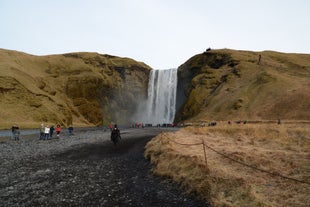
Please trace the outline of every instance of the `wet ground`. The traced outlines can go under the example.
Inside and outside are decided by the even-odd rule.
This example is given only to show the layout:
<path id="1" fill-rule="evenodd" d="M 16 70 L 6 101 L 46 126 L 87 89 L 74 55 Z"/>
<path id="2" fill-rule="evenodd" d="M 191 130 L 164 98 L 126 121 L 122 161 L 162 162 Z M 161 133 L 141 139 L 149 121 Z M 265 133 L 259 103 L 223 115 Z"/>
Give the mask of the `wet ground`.
<path id="1" fill-rule="evenodd" d="M 132 129 L 122 130 L 122 140 L 116 148 L 109 139 L 109 133 L 101 130 L 81 130 L 73 136 L 63 135 L 58 139 L 39 141 L 36 137 L 23 139 L 19 142 L 7 141 L 0 143 L 0 206 L 155 206 L 177 206 L 192 207 L 207 206 L 207 204 L 181 192 L 175 184 L 169 180 L 160 178 L 152 175 L 148 161 L 143 158 L 144 147 L 146 143 L 163 129 Z"/>

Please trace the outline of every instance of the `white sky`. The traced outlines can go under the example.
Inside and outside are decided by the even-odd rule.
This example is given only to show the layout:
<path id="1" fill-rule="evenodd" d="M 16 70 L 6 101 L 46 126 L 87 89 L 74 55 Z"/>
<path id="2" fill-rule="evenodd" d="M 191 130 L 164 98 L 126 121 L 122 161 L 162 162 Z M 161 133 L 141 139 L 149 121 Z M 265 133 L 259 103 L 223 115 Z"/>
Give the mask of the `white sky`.
<path id="1" fill-rule="evenodd" d="M 283 52 L 310 53 L 310 0 L 0 0 L 0 48 L 16 50 L 36 55 L 58 54 L 78 51 L 94 52 L 132 58 L 146 63 L 155 69 L 175 68 L 179 66 L 195 54 L 203 52 L 208 47 L 219 49 L 224 48 L 255 51 L 272 50 Z"/>

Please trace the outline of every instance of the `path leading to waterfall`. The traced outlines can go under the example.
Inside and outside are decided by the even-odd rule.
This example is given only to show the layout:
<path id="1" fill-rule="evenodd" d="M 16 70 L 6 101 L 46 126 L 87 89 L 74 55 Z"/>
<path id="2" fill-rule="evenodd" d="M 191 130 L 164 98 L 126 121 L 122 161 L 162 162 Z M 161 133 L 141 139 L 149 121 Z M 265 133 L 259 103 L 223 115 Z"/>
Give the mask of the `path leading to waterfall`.
<path id="1" fill-rule="evenodd" d="M 198 207 L 208 205 L 203 202 L 187 196 L 179 190 L 173 182 L 154 176 L 150 171 L 150 163 L 143 158 L 144 145 L 152 138 L 165 129 L 151 128 L 147 129 L 130 129 L 122 130 L 122 141 L 115 149 L 109 139 L 109 132 L 105 132 L 101 129 L 95 129 L 81 130 L 71 137 L 64 135 L 59 139 L 44 141 L 39 141 L 36 135 L 18 142 L 10 141 L 0 142 L 0 206 L 104 206 L 184 206 Z"/>

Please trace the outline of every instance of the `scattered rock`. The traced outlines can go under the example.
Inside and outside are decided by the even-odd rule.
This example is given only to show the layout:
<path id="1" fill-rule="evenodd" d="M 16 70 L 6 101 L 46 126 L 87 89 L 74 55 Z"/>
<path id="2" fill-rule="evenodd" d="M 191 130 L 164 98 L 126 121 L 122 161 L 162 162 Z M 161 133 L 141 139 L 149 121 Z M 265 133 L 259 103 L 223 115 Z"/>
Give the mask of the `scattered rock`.
<path id="1" fill-rule="evenodd" d="M 0 199 L 0 206 L 106 206 L 191 206 L 196 207 L 208 205 L 206 203 L 187 196 L 178 190 L 177 185 L 170 182 L 161 182 L 161 179 L 151 174 L 149 162 L 143 158 L 144 147 L 148 140 L 162 130 L 155 129 L 134 129 L 125 134 L 116 149 L 109 140 L 109 133 L 101 130 L 81 131 L 71 138 L 63 137 L 58 140 L 40 141 L 35 138 L 25 140 L 16 144 L 10 141 L 0 145 Z"/>

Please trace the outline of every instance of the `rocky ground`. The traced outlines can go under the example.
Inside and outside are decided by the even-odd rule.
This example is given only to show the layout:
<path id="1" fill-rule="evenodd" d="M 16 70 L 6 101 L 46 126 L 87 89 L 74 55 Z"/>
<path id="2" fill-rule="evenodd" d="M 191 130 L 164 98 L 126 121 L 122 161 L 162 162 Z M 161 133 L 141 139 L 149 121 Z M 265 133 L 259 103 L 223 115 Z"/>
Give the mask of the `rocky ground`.
<path id="1" fill-rule="evenodd" d="M 105 132 L 101 129 L 78 130 L 72 137 L 64 134 L 58 139 L 39 141 L 36 135 L 18 142 L 10 141 L 0 141 L 0 206 L 161 206 L 190 206 L 194 207 L 207 206 L 205 202 L 197 200 L 179 191 L 177 186 L 169 180 L 163 180 L 150 172 L 149 162 L 143 158 L 144 146 L 149 140 L 161 131 L 160 129 L 132 129 L 122 130 L 122 140 L 117 147 L 113 146 L 109 139 L 109 132 Z"/>

